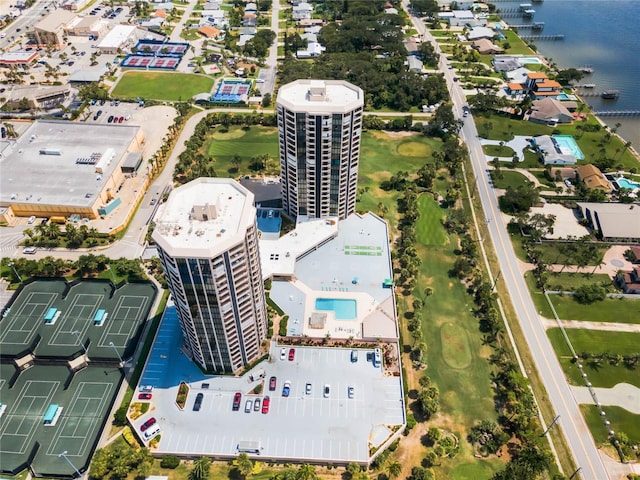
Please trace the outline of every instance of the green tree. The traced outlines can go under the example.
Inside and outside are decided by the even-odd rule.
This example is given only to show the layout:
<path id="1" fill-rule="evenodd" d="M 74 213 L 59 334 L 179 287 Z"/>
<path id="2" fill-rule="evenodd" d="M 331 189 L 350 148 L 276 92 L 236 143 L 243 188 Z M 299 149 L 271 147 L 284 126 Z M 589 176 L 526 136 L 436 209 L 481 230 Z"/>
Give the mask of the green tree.
<path id="1" fill-rule="evenodd" d="M 308 464 L 302 464 L 299 468 L 296 475 L 296 480 L 314 480 L 318 478 L 315 470 L 315 466 Z"/>
<path id="2" fill-rule="evenodd" d="M 252 473 L 253 469 L 253 463 L 247 454 L 243 452 L 238 455 L 238 457 L 235 462 L 235 463 L 241 476 L 245 478 Z"/>
<path id="3" fill-rule="evenodd" d="M 104 478 L 110 471 L 110 466 L 111 460 L 109 451 L 103 448 L 96 450 L 92 459 L 89 471 L 89 476 L 94 479 L 100 480 Z"/>
<path id="4" fill-rule="evenodd" d="M 391 478 L 395 478 L 399 477 L 402 471 L 402 465 L 399 461 L 395 460 L 391 461 L 390 460 L 386 466 L 386 471 L 390 479 Z"/>
<path id="5" fill-rule="evenodd" d="M 208 480 L 210 473 L 211 462 L 210 458 L 203 456 L 194 462 L 193 467 L 188 475 L 188 480 Z"/>

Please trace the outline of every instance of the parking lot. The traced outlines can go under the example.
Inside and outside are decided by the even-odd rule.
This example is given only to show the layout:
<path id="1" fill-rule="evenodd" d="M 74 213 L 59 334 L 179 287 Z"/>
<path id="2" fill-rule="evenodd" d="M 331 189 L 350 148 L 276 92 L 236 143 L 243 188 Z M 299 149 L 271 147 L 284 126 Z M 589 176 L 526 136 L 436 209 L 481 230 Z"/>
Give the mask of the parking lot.
<path id="1" fill-rule="evenodd" d="M 387 376 L 380 367 L 376 368 L 367 357 L 374 349 L 358 349 L 358 362 L 351 362 L 351 349 L 339 348 L 296 347 L 294 361 L 288 360 L 289 346 L 284 360 L 279 359 L 282 346 L 272 343 L 269 358 L 242 377 L 205 376 L 179 351 L 180 337 L 175 309 L 169 306 L 140 384 L 154 386 L 151 412 L 136 421 L 136 430 L 151 417 L 155 417 L 162 430 L 157 453 L 185 455 L 237 456 L 240 442 L 259 442 L 261 458 L 337 462 L 368 462 L 369 448 L 383 443 L 390 435 L 392 426 L 404 424 L 404 403 L 400 377 Z M 246 400 L 263 399 L 266 394 L 270 397 L 269 412 L 245 411 Z M 188 382 L 190 389 L 185 409 L 179 410 L 175 402 L 180 381 Z M 200 410 L 194 412 L 193 405 L 198 392 L 204 394 Z M 242 394 L 239 410 L 233 411 L 233 398 L 236 391 Z M 289 397 L 283 397 L 282 391 L 285 380 L 292 383 Z M 250 375 L 264 370 L 264 379 L 250 380 Z M 276 389 L 269 392 L 269 378 L 276 376 Z M 260 383 L 264 389 L 259 395 L 250 393 Z M 355 388 L 353 398 L 348 397 L 348 386 Z M 324 397 L 324 385 L 330 385 L 330 394 Z M 311 384 L 311 394 L 304 393 L 307 382 Z"/>

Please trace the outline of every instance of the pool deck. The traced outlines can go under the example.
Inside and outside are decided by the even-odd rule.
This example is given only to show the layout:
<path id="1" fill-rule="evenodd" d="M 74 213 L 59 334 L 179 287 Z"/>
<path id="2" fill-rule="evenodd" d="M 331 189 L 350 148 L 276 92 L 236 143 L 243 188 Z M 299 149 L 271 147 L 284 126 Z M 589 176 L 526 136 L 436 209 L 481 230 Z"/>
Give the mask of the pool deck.
<path id="1" fill-rule="evenodd" d="M 294 262 L 294 274 L 290 281 L 282 280 L 272 282 L 271 297 L 289 317 L 288 335 L 293 336 L 307 335 L 311 337 L 320 337 L 368 339 L 374 338 L 397 339 L 398 335 L 393 289 L 381 286 L 386 278 L 393 278 L 390 256 L 387 223 L 370 213 L 365 215 L 352 215 L 338 225 L 337 234 L 304 255 Z M 351 299 L 356 301 L 356 318 L 352 320 L 337 320 L 333 311 L 316 311 L 315 306 L 316 298 Z M 311 328 L 309 320 L 314 312 L 326 314 L 324 328 Z"/>

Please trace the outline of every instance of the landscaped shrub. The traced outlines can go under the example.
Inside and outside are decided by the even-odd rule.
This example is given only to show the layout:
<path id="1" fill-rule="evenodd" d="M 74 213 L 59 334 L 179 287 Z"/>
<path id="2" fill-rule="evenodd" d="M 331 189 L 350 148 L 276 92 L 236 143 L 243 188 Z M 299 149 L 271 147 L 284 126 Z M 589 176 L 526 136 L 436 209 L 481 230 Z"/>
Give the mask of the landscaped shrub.
<path id="1" fill-rule="evenodd" d="M 160 465 L 163 469 L 164 468 L 174 469 L 178 467 L 180 463 L 180 459 L 178 456 L 174 455 L 168 455 L 162 457 Z"/>
<path id="2" fill-rule="evenodd" d="M 287 335 L 287 331 L 288 321 L 289 317 L 286 315 L 281 318 L 281 319 L 279 323 L 279 335 L 281 336 L 285 336 Z"/>

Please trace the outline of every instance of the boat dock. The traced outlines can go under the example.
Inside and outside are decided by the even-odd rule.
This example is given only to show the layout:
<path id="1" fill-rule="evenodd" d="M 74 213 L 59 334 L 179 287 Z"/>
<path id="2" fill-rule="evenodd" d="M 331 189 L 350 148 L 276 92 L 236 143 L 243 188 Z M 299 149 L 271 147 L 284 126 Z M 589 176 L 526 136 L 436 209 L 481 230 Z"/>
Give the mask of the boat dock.
<path id="1" fill-rule="evenodd" d="M 527 29 L 542 30 L 544 27 L 544 22 L 536 22 L 534 23 L 526 24 L 522 24 L 518 25 L 512 24 L 508 25 L 512 28 L 514 28 L 520 30 Z"/>
<path id="2" fill-rule="evenodd" d="M 619 90 L 604 90 L 606 91 L 598 92 L 593 91 L 589 92 L 579 92 L 579 95 L 583 97 L 601 97 L 604 99 L 615 99 L 619 97 Z"/>
<path id="3" fill-rule="evenodd" d="M 613 110 L 611 111 L 594 111 L 593 114 L 600 117 L 636 117 L 640 116 L 640 110 L 619 110 L 617 111 Z"/>
<path id="4" fill-rule="evenodd" d="M 564 34 L 554 34 L 550 35 L 520 35 L 521 39 L 531 41 L 541 40 L 542 41 L 559 41 L 564 40 L 565 36 Z"/>

